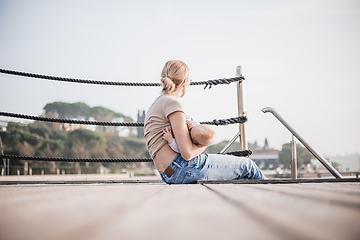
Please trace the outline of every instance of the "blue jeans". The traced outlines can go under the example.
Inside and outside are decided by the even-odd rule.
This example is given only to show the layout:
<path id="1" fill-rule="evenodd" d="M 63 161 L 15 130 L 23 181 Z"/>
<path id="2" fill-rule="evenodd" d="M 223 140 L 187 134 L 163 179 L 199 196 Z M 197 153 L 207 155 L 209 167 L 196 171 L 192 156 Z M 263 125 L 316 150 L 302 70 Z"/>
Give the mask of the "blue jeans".
<path id="1" fill-rule="evenodd" d="M 163 181 L 169 184 L 183 184 L 194 183 L 199 180 L 223 180 L 246 179 L 254 179 L 267 180 L 266 176 L 261 171 L 258 167 L 251 159 L 244 157 L 238 157 L 230 155 L 214 154 L 210 154 L 202 153 L 202 154 L 188 161 L 182 158 L 180 153 L 177 155 L 170 165 L 170 166 L 175 172 L 169 177 L 163 172 L 159 172 Z"/>

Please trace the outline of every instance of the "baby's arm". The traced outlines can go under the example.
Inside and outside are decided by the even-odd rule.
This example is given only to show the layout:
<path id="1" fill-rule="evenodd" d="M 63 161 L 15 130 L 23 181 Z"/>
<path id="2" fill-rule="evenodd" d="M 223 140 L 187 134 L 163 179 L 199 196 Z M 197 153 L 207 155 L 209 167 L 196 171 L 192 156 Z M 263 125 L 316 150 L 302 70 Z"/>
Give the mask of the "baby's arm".
<path id="1" fill-rule="evenodd" d="M 163 132 L 164 133 L 163 138 L 167 141 L 169 146 L 170 146 L 172 150 L 178 153 L 180 153 L 180 151 L 176 142 L 176 141 L 173 137 L 172 133 L 171 132 L 167 127 Z"/>
<path id="2" fill-rule="evenodd" d="M 164 139 L 169 143 L 171 143 L 173 140 L 174 139 L 171 132 L 168 128 L 167 128 L 163 130 L 164 136 L 163 134 L 163 139 Z"/>

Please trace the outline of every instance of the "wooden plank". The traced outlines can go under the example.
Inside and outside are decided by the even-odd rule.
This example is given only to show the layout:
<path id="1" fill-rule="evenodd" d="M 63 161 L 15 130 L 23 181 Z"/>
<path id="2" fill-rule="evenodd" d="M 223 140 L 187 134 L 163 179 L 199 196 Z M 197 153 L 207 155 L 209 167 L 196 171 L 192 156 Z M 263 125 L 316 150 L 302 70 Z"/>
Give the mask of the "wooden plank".
<path id="1" fill-rule="evenodd" d="M 240 208 L 245 209 L 261 222 L 262 222 L 274 231 L 280 234 L 288 235 L 292 234 L 301 239 L 359 239 L 360 233 L 359 225 L 360 219 L 359 196 L 355 195 L 342 195 L 335 193 L 320 191 L 316 187 L 313 189 L 309 189 L 298 187 L 299 184 L 287 185 L 214 185 L 205 185 L 220 195 Z"/>
<path id="2" fill-rule="evenodd" d="M 153 196 L 137 208 L 130 212 L 115 219 L 107 228 L 93 233 L 89 239 L 110 239 L 115 236 L 121 236 L 122 239 L 217 239 L 277 239 L 288 239 L 273 232 L 266 228 L 262 228 L 258 221 L 248 216 L 247 212 L 240 209 L 224 200 L 223 198 L 201 185 L 170 185 L 157 194 Z"/>
<path id="3" fill-rule="evenodd" d="M 226 201 L 213 192 L 201 185 L 121 184 L 101 184 L 99 185 L 47 185 L 9 186 L 1 187 L 0 209 L 2 213 L 0 221 L 0 239 L 139 239 L 156 239 L 160 238 L 185 239 L 193 238 L 208 239 L 237 239 L 241 238 L 272 239 L 283 239 L 265 228 L 260 228 L 256 219 L 251 219 L 248 215 Z"/>
<path id="4" fill-rule="evenodd" d="M 0 223 L 0 239 L 78 239 L 86 237 L 88 232 L 112 221 L 112 218 L 125 213 L 137 207 L 150 196 L 155 194 L 168 185 L 157 185 L 153 184 L 143 185 L 110 184 L 112 185 L 100 184 L 102 185 L 62 185 L 58 186 L 54 185 L 41 185 L 1 187 L 0 210 L 1 214 Z"/>
<path id="5" fill-rule="evenodd" d="M 313 179 L 294 179 L 296 180 L 288 179 L 279 179 L 257 180 L 201 180 L 197 182 L 200 184 L 285 184 L 304 183 L 327 183 L 331 182 L 342 183 L 360 182 L 360 178 L 346 178 L 342 179 L 328 178 L 327 179 L 323 178 L 315 178 Z"/>
<path id="6" fill-rule="evenodd" d="M 47 181 L 39 180 L 19 181 L 0 181 L 0 186 L 3 185 L 20 185 L 37 184 L 35 185 L 42 184 L 56 184 L 54 185 L 63 184 L 96 184 L 117 183 L 136 183 L 134 184 L 143 183 L 162 183 L 166 184 L 160 179 L 135 179 L 131 180 L 65 180 L 51 180 Z"/>
<path id="7" fill-rule="evenodd" d="M 292 195 L 298 198 L 305 198 L 310 199 L 314 201 L 325 202 L 344 206 L 350 208 L 360 209 L 360 183 L 355 184 L 351 185 L 342 183 L 340 185 L 332 183 L 324 183 L 320 184 L 303 184 L 273 185 L 270 187 L 266 187 L 259 185 L 253 187 L 267 191 L 271 191 L 276 192 L 281 194 Z"/>
<path id="8" fill-rule="evenodd" d="M 130 183 L 124 184 L 35 185 L 0 186 L 0 239 L 128 239 L 157 239 L 161 238 L 182 239 L 343 239 L 359 239 L 360 233 L 358 226 L 360 221 L 359 202 L 359 183 L 294 184 L 290 185 L 218 184 L 171 185 L 161 184 Z"/>
<path id="9" fill-rule="evenodd" d="M 299 188 L 309 189 L 317 189 L 321 191 L 326 191 L 335 192 L 339 194 L 345 194 L 356 195 L 360 195 L 360 188 L 359 183 L 342 183 L 330 184 L 326 183 L 322 184 L 318 184 L 314 183 L 315 184 L 297 184 L 298 189 Z"/>

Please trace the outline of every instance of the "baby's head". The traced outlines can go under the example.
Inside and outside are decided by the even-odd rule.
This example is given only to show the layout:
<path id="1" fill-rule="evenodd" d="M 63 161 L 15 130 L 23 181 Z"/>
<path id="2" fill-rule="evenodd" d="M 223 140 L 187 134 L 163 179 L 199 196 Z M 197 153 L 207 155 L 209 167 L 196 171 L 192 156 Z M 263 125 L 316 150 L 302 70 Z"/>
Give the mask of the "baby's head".
<path id="1" fill-rule="evenodd" d="M 189 132 L 193 143 L 200 146 L 208 146 L 212 144 L 216 139 L 216 133 L 214 129 L 211 126 L 203 124 L 204 125 L 197 125 L 192 127 Z"/>

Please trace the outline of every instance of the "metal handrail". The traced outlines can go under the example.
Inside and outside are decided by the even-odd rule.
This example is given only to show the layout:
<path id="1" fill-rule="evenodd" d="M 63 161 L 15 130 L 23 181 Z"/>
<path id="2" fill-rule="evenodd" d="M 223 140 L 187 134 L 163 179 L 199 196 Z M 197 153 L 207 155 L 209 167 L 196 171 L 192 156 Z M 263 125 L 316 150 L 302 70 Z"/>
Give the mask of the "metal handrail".
<path id="1" fill-rule="evenodd" d="M 313 148 L 306 142 L 304 138 L 299 135 L 281 116 L 273 108 L 269 107 L 266 107 L 261 110 L 265 113 L 269 112 L 273 114 L 292 134 L 310 151 L 315 158 L 317 158 L 328 171 L 331 172 L 334 177 L 339 179 L 343 179 L 342 175 L 329 163 Z"/>
<path id="2" fill-rule="evenodd" d="M 222 154 L 225 153 L 225 152 L 231 145 L 241 134 L 240 130 L 233 138 L 233 139 L 229 141 L 229 143 L 218 153 Z M 246 149 L 240 149 L 243 150 L 248 150 Z"/>

